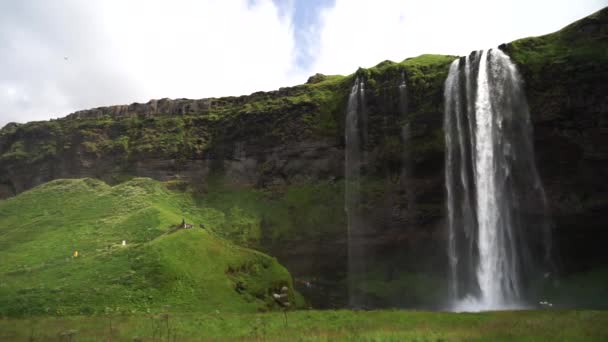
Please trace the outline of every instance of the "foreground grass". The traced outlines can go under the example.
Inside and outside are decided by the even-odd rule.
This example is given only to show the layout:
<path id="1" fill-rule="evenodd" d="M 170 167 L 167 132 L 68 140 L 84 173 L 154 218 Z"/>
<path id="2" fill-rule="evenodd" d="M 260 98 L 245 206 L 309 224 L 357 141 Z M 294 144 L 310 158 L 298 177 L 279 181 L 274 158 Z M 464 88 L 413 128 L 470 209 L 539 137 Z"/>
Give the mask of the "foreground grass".
<path id="1" fill-rule="evenodd" d="M 453 313 L 410 311 L 343 311 L 303 311 L 289 312 L 286 316 L 282 313 L 239 314 L 218 312 L 211 314 L 114 315 L 56 317 L 0 320 L 0 341 L 44 341 L 48 340 L 95 341 L 167 341 L 247 340 L 281 341 L 286 340 L 309 341 L 445 341 L 474 340 L 497 341 L 503 340 L 546 341 L 608 341 L 608 312 L 594 311 L 514 311 L 479 313 Z"/>

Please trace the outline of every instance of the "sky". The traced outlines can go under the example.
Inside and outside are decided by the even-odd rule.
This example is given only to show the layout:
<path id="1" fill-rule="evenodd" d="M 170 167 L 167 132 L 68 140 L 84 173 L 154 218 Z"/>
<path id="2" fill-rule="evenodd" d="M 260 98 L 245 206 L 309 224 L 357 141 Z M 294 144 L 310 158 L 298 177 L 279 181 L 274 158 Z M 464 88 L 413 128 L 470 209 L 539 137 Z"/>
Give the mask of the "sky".
<path id="1" fill-rule="evenodd" d="M 61 117 L 78 110 L 103 106 L 147 101 L 154 98 L 198 98 L 241 95 L 304 83 L 314 73 L 349 75 L 359 67 L 371 67 L 384 60 L 398 61 L 425 53 L 464 55 L 474 50 L 494 47 L 516 39 L 549 33 L 608 5 L 608 0 L 399 0 L 140 0 L 58 0 L 50 1 L 28 0 L 0 0 L 0 128 L 9 122 L 23 122 Z"/>

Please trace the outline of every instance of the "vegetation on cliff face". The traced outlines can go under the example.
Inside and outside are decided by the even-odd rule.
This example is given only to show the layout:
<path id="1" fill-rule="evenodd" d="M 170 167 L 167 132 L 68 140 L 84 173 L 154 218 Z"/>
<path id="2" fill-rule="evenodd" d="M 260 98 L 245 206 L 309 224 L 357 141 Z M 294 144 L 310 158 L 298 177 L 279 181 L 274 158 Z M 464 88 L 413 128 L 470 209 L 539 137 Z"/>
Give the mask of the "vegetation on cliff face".
<path id="1" fill-rule="evenodd" d="M 0 183 L 11 183 L 11 173 L 24 167 L 43 164 L 56 166 L 60 161 L 73 160 L 75 164 L 98 163 L 103 159 L 111 158 L 116 167 L 114 171 L 130 173 L 129 165 L 148 158 L 163 158 L 175 160 L 174 168 L 179 169 L 180 164 L 195 159 L 203 159 L 218 153 L 218 144 L 256 138 L 256 143 L 265 147 L 305 140 L 329 138 L 340 142 L 342 138 L 345 106 L 354 76 L 324 76 L 319 81 L 267 93 L 259 92 L 247 96 L 197 100 L 153 100 L 145 104 L 105 107 L 78 112 L 58 120 L 8 125 L 0 131 L 0 159 L 2 163 Z M 432 55 L 423 55 L 400 63 L 386 62 L 362 72 L 377 99 L 378 109 L 370 108 L 371 113 L 395 120 L 384 124 L 378 130 L 386 129 L 400 122 L 398 87 L 402 72 L 407 78 L 412 109 L 411 118 L 440 109 L 442 83 L 447 71 L 447 65 L 455 57 Z M 18 184 L 19 192 L 36 184 Z M 55 178 L 49 174 L 47 181 Z"/>
<path id="2" fill-rule="evenodd" d="M 501 46 L 513 59 L 517 64 L 527 83 L 527 94 L 538 120 L 569 120 L 580 105 L 572 102 L 582 92 L 586 92 L 591 101 L 597 101 L 595 93 L 606 89 L 604 83 L 608 76 L 608 71 L 605 67 L 608 63 L 608 9 L 604 9 L 565 27 L 559 31 L 544 36 L 521 39 Z"/>
<path id="3" fill-rule="evenodd" d="M 343 182 L 304 182 L 281 188 L 267 189 L 255 189 L 234 187 L 230 185 L 230 180 L 223 178 L 212 181 L 204 194 L 199 193 L 195 195 L 198 206 L 204 208 L 206 214 L 213 218 L 215 226 L 222 227 L 220 234 L 235 242 L 257 248 L 263 248 L 271 244 L 280 244 L 290 240 L 309 239 L 315 239 L 332 234 L 337 237 L 343 234 L 345 225 L 343 210 Z"/>
<path id="4" fill-rule="evenodd" d="M 233 245 L 215 232 L 216 228 L 204 211 L 196 209 L 192 198 L 185 194 L 170 191 L 162 184 L 149 179 L 138 178 L 114 187 L 93 179 L 59 180 L 48 183 L 0 203 L 0 300 L 0 315 L 83 314 L 118 312 L 123 313 L 173 311 L 188 311 L 197 312 L 269 310 L 278 307 L 270 295 L 284 286 L 294 289 L 291 276 L 275 259 L 261 253 Z M 196 225 L 191 229 L 176 229 L 183 219 Z M 297 293 L 291 292 L 292 302 L 300 306 L 303 302 Z M 201 223 L 206 225 L 206 229 L 198 228 Z"/>
<path id="5" fill-rule="evenodd" d="M 567 26 L 557 32 L 537 37 L 524 38 L 510 43 L 505 46 L 517 62 L 529 69 L 539 72 L 543 68 L 556 63 L 566 67 L 574 67 L 577 63 L 592 64 L 599 68 L 603 64 L 608 62 L 608 56 L 606 52 L 606 44 L 608 40 L 608 10 L 604 9 Z M 580 75 L 599 77 L 603 75 Z"/>
<path id="6" fill-rule="evenodd" d="M 58 120 L 8 125 L 0 130 L 0 198 L 6 198 L 53 179 L 92 177 L 117 185 L 140 175 L 171 182 L 171 186 L 187 191 L 178 194 L 193 211 L 189 219 L 199 219 L 215 228 L 215 237 L 274 253 L 284 253 L 294 274 L 331 279 L 343 287 L 345 254 L 345 220 L 343 206 L 344 117 L 350 90 L 356 76 L 365 78 L 369 137 L 362 189 L 366 214 L 377 231 L 369 240 L 380 252 L 366 289 L 381 302 L 380 294 L 405 298 L 408 304 L 416 303 L 418 298 L 434 296 L 443 289 L 432 276 L 415 276 L 431 269 L 440 274 L 445 260 L 441 254 L 444 212 L 443 135 L 443 84 L 454 56 L 424 55 L 397 63 L 386 61 L 348 76 L 315 75 L 307 84 L 247 96 L 194 100 L 153 100 L 147 103 L 99 108 L 78 112 Z M 557 218 L 557 244 L 563 254 L 600 263 L 607 258 L 599 244 L 604 241 L 608 187 L 605 181 L 607 153 L 605 113 L 607 88 L 606 31 L 608 10 L 604 10 L 547 36 L 523 39 L 501 46 L 518 65 L 525 81 L 535 130 L 538 163 L 549 199 Z M 160 235 L 173 218 L 160 220 L 161 231 L 132 231 L 133 238 Z M 399 84 L 405 79 L 407 86 L 407 110 L 400 102 Z M 410 131 L 406 144 L 401 134 L 404 125 Z M 585 222 L 586 234 L 579 234 L 580 222 Z M 407 164 L 407 178 L 401 172 Z"/>
<path id="7" fill-rule="evenodd" d="M 608 221 L 608 184 L 605 180 L 608 170 L 608 122 L 606 118 L 608 99 L 608 13 L 607 7 L 552 34 L 522 39 L 501 46 L 517 64 L 523 77 L 534 126 L 535 146 L 539 171 L 544 184 L 556 226 L 554 238 L 557 248 L 559 266 L 565 272 L 588 272 L 595 267 L 605 267 L 608 259 L 603 242 L 608 236 L 608 232 L 605 228 Z"/>

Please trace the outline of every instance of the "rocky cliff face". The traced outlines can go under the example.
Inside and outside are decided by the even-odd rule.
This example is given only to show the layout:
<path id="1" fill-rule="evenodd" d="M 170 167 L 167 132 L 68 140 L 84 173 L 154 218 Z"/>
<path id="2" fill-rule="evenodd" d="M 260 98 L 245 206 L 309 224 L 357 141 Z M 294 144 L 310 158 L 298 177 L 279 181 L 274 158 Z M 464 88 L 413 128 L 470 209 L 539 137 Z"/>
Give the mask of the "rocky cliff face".
<path id="1" fill-rule="evenodd" d="M 200 205 L 215 209 L 225 217 L 225 225 L 239 228 L 226 233 L 229 238 L 271 252 L 294 273 L 302 290 L 318 306 L 338 306 L 344 304 L 346 256 L 343 202 L 344 148 L 344 118 L 349 91 L 356 75 L 366 79 L 366 104 L 369 114 L 368 162 L 364 170 L 363 195 L 370 230 L 365 242 L 375 265 L 367 289 L 371 301 L 379 305 L 434 305 L 443 289 L 445 254 L 443 88 L 449 65 L 457 57 L 425 55 L 398 63 L 385 62 L 347 77 L 315 75 L 304 85 L 240 97 L 194 100 L 153 100 L 145 104 L 107 107 L 77 112 L 59 120 L 6 126 L 0 132 L 0 198 L 9 196 L 55 178 L 96 177 L 114 184 L 138 175 L 171 182 L 200 194 Z M 608 235 L 605 227 L 608 222 L 608 96 L 608 10 L 603 10 L 550 35 L 520 40 L 500 46 L 516 61 L 524 78 L 535 131 L 537 162 L 555 219 L 556 253 L 562 273 L 587 270 L 608 263 L 608 255 L 600 245 Z M 400 101 L 399 85 L 404 77 L 407 84 L 407 109 Z M 410 131 L 406 142 L 401 132 L 404 126 Z"/>
<path id="2" fill-rule="evenodd" d="M 526 82 L 526 91 L 534 121 L 537 156 L 537 164 L 549 198 L 555 223 L 556 242 L 558 261 L 565 270 L 585 269 L 598 264 L 607 265 L 608 253 L 604 253 L 601 241 L 608 237 L 606 227 L 608 216 L 608 184 L 605 180 L 608 174 L 608 88 L 606 81 L 608 77 L 608 10 L 604 9 L 553 34 L 541 37 L 518 40 L 503 47 L 518 64 Z"/>
<path id="3" fill-rule="evenodd" d="M 0 136 L 0 148 L 2 161 L 1 180 L 6 192 L 20 192 L 51 179 L 92 176 L 115 182 L 134 175 L 147 176 L 163 180 L 180 178 L 193 182 L 202 181 L 208 173 L 217 169 L 239 183 L 253 185 L 264 181 L 262 163 L 280 163 L 289 155 L 309 151 L 337 144 L 314 132 L 323 130 L 317 117 L 334 114 L 327 109 L 331 105 L 321 99 L 311 98 L 309 88 L 318 89 L 321 97 L 330 91 L 333 97 L 338 85 L 325 84 L 318 87 L 306 85 L 270 93 L 258 93 L 237 98 L 190 100 L 153 100 L 145 104 L 107 107 L 77 112 L 57 121 L 28 123 L 24 125 L 11 124 L 4 128 Z M 282 169 L 275 171 L 287 175 L 294 167 L 286 163 L 276 166 Z M 296 173 L 316 175 L 299 168 Z"/>

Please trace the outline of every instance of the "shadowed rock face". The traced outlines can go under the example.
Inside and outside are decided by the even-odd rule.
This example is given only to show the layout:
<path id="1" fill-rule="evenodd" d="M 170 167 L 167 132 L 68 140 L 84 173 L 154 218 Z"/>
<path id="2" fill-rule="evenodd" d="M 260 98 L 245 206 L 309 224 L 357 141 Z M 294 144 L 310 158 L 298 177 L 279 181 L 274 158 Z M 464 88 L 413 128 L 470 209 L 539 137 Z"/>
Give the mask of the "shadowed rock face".
<path id="1" fill-rule="evenodd" d="M 213 100 L 163 100 L 125 106 L 106 107 L 78 112 L 56 121 L 31 123 L 23 125 L 10 125 L 4 128 L 0 137 L 2 160 L 0 180 L 9 189 L 5 193 L 20 192 L 47 181 L 58 178 L 97 177 L 114 183 L 127 176 L 144 176 L 162 180 L 183 179 L 194 183 L 203 181 L 211 171 L 220 172 L 239 184 L 261 186 L 299 175 L 311 178 L 325 178 L 331 175 L 339 176 L 341 165 L 333 162 L 339 140 L 315 136 L 303 130 L 302 113 L 318 111 L 321 104 L 309 103 L 284 106 L 266 111 L 247 111 L 241 104 L 247 100 L 230 98 Z M 216 103 L 216 112 L 210 114 L 205 104 Z M 279 99 L 289 96 L 276 93 L 267 94 Z M 250 99 L 255 102 L 259 95 L 251 95 Z"/>
<path id="2" fill-rule="evenodd" d="M 608 176 L 608 84 L 608 57 L 605 52 L 608 45 L 608 10 L 604 9 L 591 16 L 572 24 L 555 34 L 537 38 L 522 39 L 504 46 L 504 50 L 512 56 L 524 78 L 533 121 L 537 162 L 541 178 L 544 183 L 555 224 L 556 251 L 557 261 L 564 271 L 581 270 L 597 265 L 607 265 L 608 254 L 602 251 L 602 241 L 608 236 L 608 232 L 605 228 L 608 217 L 608 182 L 602 180 Z M 540 57 L 531 57 L 537 52 Z"/>
<path id="3" fill-rule="evenodd" d="M 309 84 L 241 97 L 194 100 L 154 100 L 144 104 L 107 107 L 77 112 L 63 119 L 19 125 L 9 124 L 0 131 L 0 198 L 8 197 L 55 178 L 95 177 L 114 184 L 134 176 L 184 181 L 204 196 L 213 190 L 211 179 L 221 178 L 235 188 L 263 191 L 270 200 L 282 201 L 290 189 L 318 184 L 340 184 L 344 176 L 344 122 L 349 91 L 356 75 L 366 80 L 366 107 L 369 114 L 366 164 L 362 166 L 362 203 L 368 232 L 358 241 L 371 251 L 367 303 L 376 306 L 436 306 L 445 290 L 446 251 L 443 110 L 443 85 L 454 56 L 422 56 L 397 63 L 385 62 L 347 77 L 329 76 L 317 77 Z M 608 58 L 605 53 L 608 42 L 608 10 L 603 10 L 551 35 L 520 40 L 500 46 L 518 66 L 524 82 L 533 124 L 537 164 L 554 218 L 555 252 L 559 269 L 565 274 L 608 264 L 608 254 L 601 245 L 608 236 L 608 118 Z M 296 282 L 315 306 L 340 306 L 345 304 L 346 234 L 344 211 L 336 210 L 331 217 L 296 226 L 302 228 L 278 239 L 271 237 L 281 226 L 271 224 L 259 213 L 263 237 L 250 245 L 272 253 L 300 280 L 313 282 Z M 402 117 L 399 88 L 404 76 L 407 83 L 408 112 Z M 315 204 L 319 209 L 344 200 L 343 193 L 336 192 L 335 197 Z M 300 206 L 287 204 L 289 214 L 298 217 Z M 408 144 L 403 144 L 402 127 L 408 124 Z M 402 167 L 408 164 L 407 180 L 403 179 Z M 327 219 L 336 224 L 321 225 Z"/>

